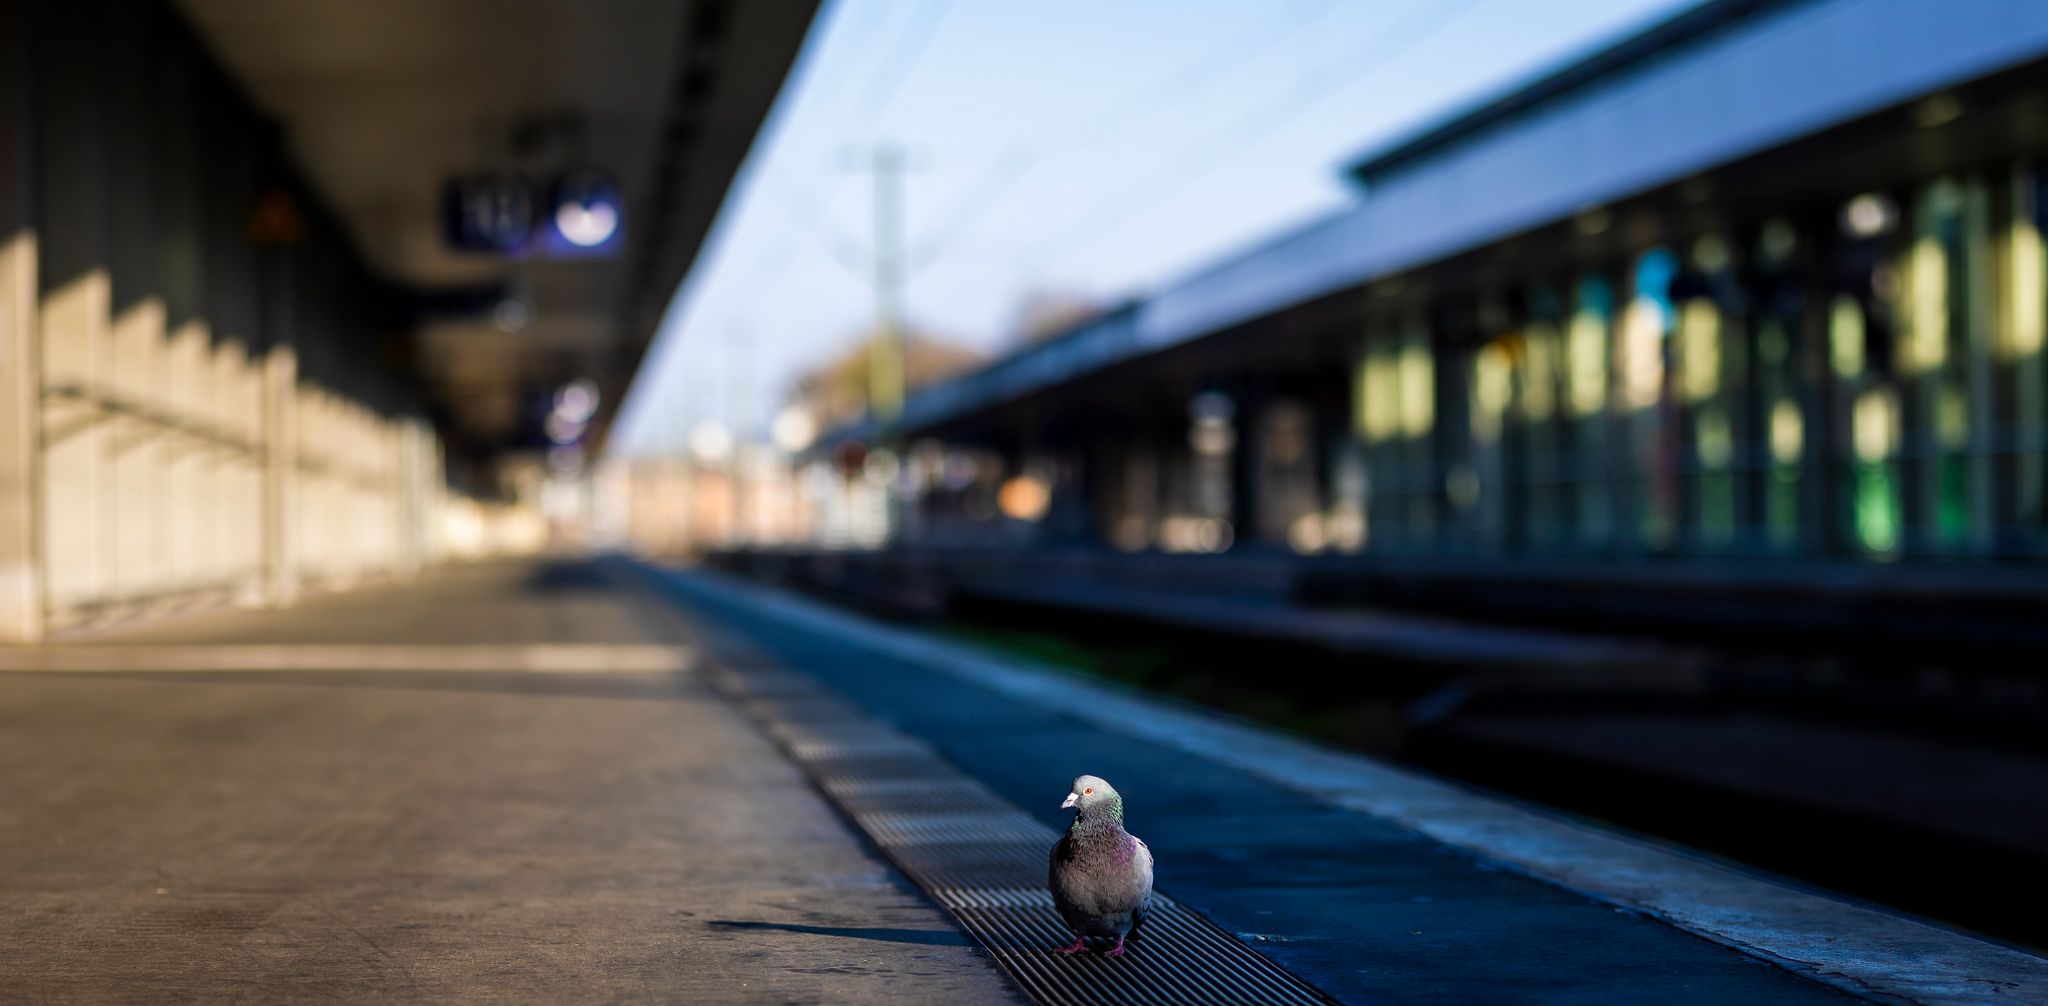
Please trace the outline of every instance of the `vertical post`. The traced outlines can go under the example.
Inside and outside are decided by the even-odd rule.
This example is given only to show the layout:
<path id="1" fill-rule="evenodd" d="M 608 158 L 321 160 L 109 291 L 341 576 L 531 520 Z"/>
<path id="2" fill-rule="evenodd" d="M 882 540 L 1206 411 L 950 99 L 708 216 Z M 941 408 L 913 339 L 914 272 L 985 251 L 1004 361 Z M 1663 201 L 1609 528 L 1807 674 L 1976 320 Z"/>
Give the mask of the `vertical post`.
<path id="1" fill-rule="evenodd" d="M 1997 262 L 1993 221 L 1993 182 L 1972 176 L 1964 189 L 1961 276 L 1964 331 L 1960 333 L 1962 394 L 1968 406 L 1964 492 L 1969 522 L 1965 546 L 1987 555 L 2001 548 L 2000 533 L 2008 526 L 1999 512 L 2000 504 L 2010 496 L 1997 490 L 1997 417 L 1994 407 L 1998 398 L 1996 357 L 2001 347 L 1995 288 Z"/>
<path id="2" fill-rule="evenodd" d="M 103 37 L 96 33 L 107 24 L 103 3 L 38 6 L 34 169 L 37 220 L 45 225 L 39 234 L 37 334 L 43 395 L 40 453 L 42 588 L 47 618 L 73 617 L 111 594 L 104 517 L 112 503 L 107 492 L 108 422 L 102 406 L 109 364 L 110 276 L 108 266 L 109 193 L 106 106 L 108 64 Z"/>
<path id="3" fill-rule="evenodd" d="M 2043 373 L 2043 346 L 2048 343 L 2048 299 L 2044 299 L 2044 265 L 2048 265 L 2048 251 L 2038 222 L 2041 217 L 2038 165 L 2016 165 L 2010 183 L 2010 216 L 2007 222 L 2007 345 L 2014 373 L 2014 407 L 2011 417 L 2016 436 L 2013 475 L 2012 518 L 2019 541 L 2031 552 L 2041 549 L 2044 524 L 2048 524 L 2048 441 L 2048 373 Z"/>
<path id="4" fill-rule="evenodd" d="M 29 169 L 32 147 L 28 29 L 25 4 L 0 0 L 0 641 L 24 643 L 39 641 L 43 626 L 40 544 L 40 365 L 36 327 L 38 252 Z"/>
<path id="5" fill-rule="evenodd" d="M 431 428 L 420 417 L 408 417 L 398 422 L 401 492 L 399 533 L 402 537 L 400 544 L 399 569 L 407 577 L 415 575 L 432 561 L 433 546 L 430 537 L 430 516 L 434 511 L 431 498 L 432 484 L 436 476 L 434 461 L 435 450 Z"/>
<path id="6" fill-rule="evenodd" d="M 869 353 L 870 410 L 877 423 L 887 431 L 893 426 L 901 410 L 906 380 L 903 335 L 901 325 L 900 191 L 902 164 L 901 151 L 885 143 L 874 150 L 873 161 L 875 247 L 873 252 L 876 312 L 876 331 Z"/>
<path id="7" fill-rule="evenodd" d="M 298 364 L 294 323 L 296 316 L 292 285 L 294 277 L 287 249 L 269 249 L 263 252 L 261 266 L 265 275 L 267 345 L 261 361 L 261 561 L 264 601 L 278 606 L 292 603 L 298 591 L 291 522 L 297 501 L 297 396 Z"/>
<path id="8" fill-rule="evenodd" d="M 10 219 L 0 237 L 0 641 L 33 642 L 41 637 L 43 618 L 40 535 L 41 470 L 40 457 L 40 364 L 35 335 L 35 297 L 37 282 L 37 246 L 35 232 Z"/>
<path id="9" fill-rule="evenodd" d="M 1254 379 L 1229 391 L 1235 407 L 1231 420 L 1235 430 L 1225 462 L 1228 481 L 1227 493 L 1221 498 L 1228 512 L 1208 515 L 1218 517 L 1231 527 L 1233 542 L 1253 543 L 1261 538 L 1267 518 L 1265 493 L 1267 473 L 1263 464 L 1272 400 L 1267 380 Z"/>
<path id="10" fill-rule="evenodd" d="M 112 312 L 107 331 L 103 382 L 107 393 L 160 407 L 167 325 L 162 254 L 163 158 L 164 104 L 156 76 L 163 24 L 139 13 L 133 18 L 115 18 L 97 38 L 110 67 L 105 82 L 108 240 L 104 259 L 111 281 Z M 98 530 L 104 599 L 114 601 L 147 597 L 167 588 L 157 546 L 167 535 L 162 523 L 160 457 L 177 448 L 159 427 L 140 422 L 111 422 L 102 470 L 106 480 Z"/>
<path id="11" fill-rule="evenodd" d="M 756 335 L 750 328 L 735 330 L 732 355 L 727 358 L 732 371 L 728 376 L 723 414 L 725 425 L 731 434 L 728 458 L 728 488 L 731 494 L 731 545 L 736 546 L 755 544 L 755 538 L 750 523 L 756 517 L 748 495 L 747 437 L 742 435 L 747 425 L 742 415 L 752 397 L 753 363 Z"/>

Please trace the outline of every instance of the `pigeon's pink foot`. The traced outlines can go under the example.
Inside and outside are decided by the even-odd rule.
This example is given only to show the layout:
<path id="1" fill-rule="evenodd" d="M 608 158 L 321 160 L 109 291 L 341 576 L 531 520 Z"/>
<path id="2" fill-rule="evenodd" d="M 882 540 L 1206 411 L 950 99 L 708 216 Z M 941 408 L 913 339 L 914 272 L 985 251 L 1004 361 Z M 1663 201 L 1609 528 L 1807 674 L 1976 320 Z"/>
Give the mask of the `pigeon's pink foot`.
<path id="1" fill-rule="evenodd" d="M 1118 957 L 1125 954 L 1124 936 L 1118 936 L 1110 949 L 1106 951 L 1104 956 L 1109 957 Z"/>
<path id="2" fill-rule="evenodd" d="M 1084 937 L 1077 936 L 1072 944 L 1066 946 L 1053 951 L 1056 953 L 1064 956 L 1068 956 L 1086 951 L 1086 942 Z"/>

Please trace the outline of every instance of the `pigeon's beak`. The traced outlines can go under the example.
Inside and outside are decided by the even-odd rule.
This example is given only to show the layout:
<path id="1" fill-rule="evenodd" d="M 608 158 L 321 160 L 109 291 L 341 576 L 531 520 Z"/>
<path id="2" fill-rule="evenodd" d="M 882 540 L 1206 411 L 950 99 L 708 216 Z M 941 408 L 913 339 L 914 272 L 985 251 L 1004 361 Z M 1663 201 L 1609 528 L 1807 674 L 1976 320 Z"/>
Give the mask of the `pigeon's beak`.
<path id="1" fill-rule="evenodd" d="M 1078 802 L 1079 798 L 1078 794 L 1070 792 L 1061 805 L 1061 809 L 1069 809 L 1075 807 Z"/>

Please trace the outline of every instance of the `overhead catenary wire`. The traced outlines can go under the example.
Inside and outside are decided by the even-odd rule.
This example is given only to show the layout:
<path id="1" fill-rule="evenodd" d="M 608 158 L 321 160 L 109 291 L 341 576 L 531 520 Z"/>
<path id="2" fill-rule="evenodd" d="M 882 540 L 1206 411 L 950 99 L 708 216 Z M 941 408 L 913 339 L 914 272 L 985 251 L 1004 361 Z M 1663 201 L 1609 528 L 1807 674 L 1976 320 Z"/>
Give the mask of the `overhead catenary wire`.
<path id="1" fill-rule="evenodd" d="M 1134 184 L 1100 200 L 1066 226 L 1032 248 L 1030 258 L 1040 262 L 1084 248 L 1197 181 L 1259 139 L 1286 126 L 1314 106 L 1357 84 L 1443 30 L 1478 4 L 1476 0 L 1423 0 L 1366 41 L 1302 74 L 1295 85 L 1184 149 Z M 1111 135 L 1138 119 L 1191 99 L 1231 76 L 1215 70 L 1220 65 L 1244 66 L 1255 56 L 1310 27 L 1344 5 L 1328 0 L 1303 17 L 1275 21 L 1270 29 L 1249 40 L 1240 32 L 1132 91 L 1139 97 L 1089 121 L 1078 134 L 1085 138 Z M 904 272 L 912 275 L 932 266 L 971 231 L 1034 166 L 1045 163 L 1044 146 L 1020 137 L 1009 142 L 938 216 L 939 228 L 907 250 Z M 885 116 L 952 10 L 951 0 L 945 0 L 897 34 L 892 53 L 877 64 L 860 89 L 849 123 L 876 122 Z M 812 187 L 761 185 L 765 196 L 851 278 L 865 278 L 871 270 L 872 247 L 832 221 Z M 1364 72 L 1343 72 L 1370 61 Z M 1075 146 L 1071 132 L 1060 146 Z"/>
<path id="2" fill-rule="evenodd" d="M 1134 91 L 1132 99 L 1119 105 L 1115 114 L 1099 116 L 1061 144 L 1070 149 L 1083 147 L 1113 134 L 1138 119 L 1157 116 L 1162 110 L 1184 103 L 1228 75 L 1215 73 L 1217 65 L 1228 62 L 1244 65 L 1278 43 L 1318 23 L 1338 6 L 1336 0 L 1321 0 L 1308 15 L 1289 21 L 1272 20 L 1266 32 L 1248 39 L 1240 34 L 1229 34 L 1219 43 Z M 1000 202 L 1002 194 L 1044 158 L 1031 151 L 1046 144 L 1033 144 L 1029 135 L 1022 132 L 998 147 L 1002 151 L 941 215 L 944 229 L 918 244 L 910 256 L 908 268 L 913 274 L 935 263 L 988 211 Z"/>
<path id="3" fill-rule="evenodd" d="M 873 113 L 873 121 L 879 122 L 894 100 L 897 93 L 952 10 L 954 0 L 938 0 L 936 13 L 913 22 L 900 43 L 895 58 L 885 61 L 869 79 L 854 107 L 848 121 L 859 122 L 866 115 Z"/>
<path id="4" fill-rule="evenodd" d="M 869 74 L 849 121 L 859 121 L 870 112 L 876 121 L 884 115 L 953 7 L 953 0 L 937 0 L 931 14 L 914 20 L 889 55 L 885 55 Z M 803 233 L 815 240 L 832 261 L 856 277 L 866 276 L 869 251 L 860 240 L 830 224 L 821 201 L 808 188 L 794 189 L 781 185 L 764 176 L 753 186 Z M 786 239 L 767 249 L 749 275 L 754 277 L 770 269 L 779 270 L 790 256 Z M 694 402 L 695 392 L 684 396 Z"/>
<path id="5" fill-rule="evenodd" d="M 1017 180 L 1036 162 L 1028 151 L 1014 145 L 1005 148 L 970 188 L 943 213 L 944 228 L 919 244 L 908 256 L 905 272 L 914 274 L 934 263 L 990 209 L 997 205 L 1002 192 Z"/>
<path id="6" fill-rule="evenodd" d="M 1478 4 L 1479 0 L 1422 0 L 1385 32 L 1373 36 L 1367 45 L 1351 50 L 1305 74 L 1294 87 L 1233 120 L 1225 129 L 1200 139 L 1133 183 L 1090 205 L 1073 223 L 1037 245 L 1031 257 L 1042 262 L 1065 245 L 1068 254 L 1094 243 L 1144 210 L 1152 208 L 1205 176 L 1256 141 L 1289 124 L 1303 112 L 1348 87 L 1352 87 L 1450 25 Z M 1337 70 L 1370 59 L 1374 65 L 1366 72 L 1333 85 L 1329 81 Z"/>
<path id="7" fill-rule="evenodd" d="M 850 122 L 880 121 L 953 8 L 953 0 L 939 0 L 929 15 L 912 21 L 891 51 L 870 74 L 846 120 Z M 863 241 L 829 223 L 823 203 L 808 186 L 800 188 L 782 186 L 764 179 L 761 190 L 787 217 L 820 244 L 833 262 L 860 278 L 868 272 L 871 251 Z"/>
<path id="8" fill-rule="evenodd" d="M 1134 120 L 1159 114 L 1162 108 L 1185 102 L 1226 76 L 1215 73 L 1216 66 L 1230 61 L 1240 65 L 1320 21 L 1340 5 L 1334 0 L 1321 0 L 1306 17 L 1270 21 L 1270 29 L 1250 39 L 1235 33 L 1135 90 L 1133 99 L 1121 104 L 1117 113 L 1097 117 L 1080 130 L 1080 140 L 1069 137 L 1064 146 L 1079 148 L 1126 127 Z M 942 229 L 913 245 L 906 257 L 905 273 L 914 275 L 934 264 L 989 211 L 999 204 L 1002 194 L 1042 159 L 1031 152 L 1035 145 L 1022 133 L 1001 146 L 1001 152 L 940 216 Z M 915 23 L 901 38 L 908 39 L 897 56 L 879 66 L 863 88 L 850 119 L 857 122 L 870 109 L 890 102 L 951 9 L 950 0 L 933 15 Z M 776 191 L 770 195 L 791 218 L 820 241 L 835 263 L 857 276 L 864 271 L 867 251 L 856 238 L 826 226 L 821 206 L 805 193 Z"/>
<path id="9" fill-rule="evenodd" d="M 803 232 L 813 238 L 834 262 L 856 276 L 865 276 L 869 251 L 862 242 L 843 231 L 837 230 L 826 220 L 822 205 L 803 192 L 765 185 L 763 191 L 782 213 Z"/>
<path id="10" fill-rule="evenodd" d="M 1269 20 L 1266 32 L 1248 37 L 1242 34 L 1226 34 L 1219 44 L 1202 52 L 1148 83 L 1121 107 L 1086 124 L 1069 143 L 1075 147 L 1096 142 L 1123 130 L 1137 119 L 1155 117 L 1164 110 L 1182 104 L 1232 76 L 1228 70 L 1218 73 L 1218 67 L 1245 67 L 1268 50 L 1315 25 L 1339 7 L 1337 0 L 1321 0 L 1307 14 L 1288 20 Z"/>

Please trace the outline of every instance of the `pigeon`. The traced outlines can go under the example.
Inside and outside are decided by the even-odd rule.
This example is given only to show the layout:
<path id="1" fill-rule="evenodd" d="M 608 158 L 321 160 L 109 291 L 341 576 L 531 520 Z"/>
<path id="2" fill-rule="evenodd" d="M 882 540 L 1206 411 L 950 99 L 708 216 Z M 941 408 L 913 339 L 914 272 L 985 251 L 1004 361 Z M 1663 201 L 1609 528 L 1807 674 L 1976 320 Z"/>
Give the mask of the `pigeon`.
<path id="1" fill-rule="evenodd" d="M 1086 950 L 1088 938 L 1114 938 L 1106 957 L 1122 956 L 1126 937 L 1134 935 L 1151 904 L 1154 860 L 1146 844 L 1123 829 L 1123 799 L 1104 779 L 1086 774 L 1076 779 L 1061 808 L 1077 810 L 1072 825 L 1050 852 L 1049 885 L 1055 906 L 1075 937 L 1074 942 L 1055 951 L 1068 956 Z"/>

